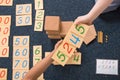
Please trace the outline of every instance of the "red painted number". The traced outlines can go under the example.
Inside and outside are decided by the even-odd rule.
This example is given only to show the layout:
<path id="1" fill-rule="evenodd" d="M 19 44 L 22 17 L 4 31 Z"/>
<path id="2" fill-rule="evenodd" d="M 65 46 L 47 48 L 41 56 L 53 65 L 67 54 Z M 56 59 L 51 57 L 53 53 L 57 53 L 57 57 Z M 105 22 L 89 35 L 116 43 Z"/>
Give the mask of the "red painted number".
<path id="1" fill-rule="evenodd" d="M 7 34 L 9 30 L 8 26 L 7 28 L 6 26 L 3 32 L 3 34 Z"/>
<path id="2" fill-rule="evenodd" d="M 5 75 L 5 70 L 1 70 L 3 71 L 0 71 L 0 78 L 3 78 Z"/>
<path id="3" fill-rule="evenodd" d="M 6 4 L 9 4 L 11 1 L 12 0 L 6 0 Z"/>
<path id="4" fill-rule="evenodd" d="M 6 0 L 5 3 L 8 4 L 12 1 L 10 0 Z M 0 0 L 0 4 L 3 4 L 3 1 L 5 0 Z"/>
<path id="5" fill-rule="evenodd" d="M 3 44 L 4 46 L 7 41 L 7 38 L 3 38 L 1 42 L 2 46 Z"/>
<path id="6" fill-rule="evenodd" d="M 2 54 L 4 57 L 7 53 L 7 48 L 4 48 L 2 52 Z"/>
<path id="7" fill-rule="evenodd" d="M 2 21 L 2 17 L 0 17 L 0 24 Z"/>
<path id="8" fill-rule="evenodd" d="M 69 49 L 69 44 L 68 43 L 64 43 L 63 48 L 68 50 L 66 51 L 70 54 L 72 50 L 72 49 L 73 48 Z"/>
<path id="9" fill-rule="evenodd" d="M 9 17 L 6 17 L 4 21 L 4 24 L 7 24 L 9 21 Z"/>

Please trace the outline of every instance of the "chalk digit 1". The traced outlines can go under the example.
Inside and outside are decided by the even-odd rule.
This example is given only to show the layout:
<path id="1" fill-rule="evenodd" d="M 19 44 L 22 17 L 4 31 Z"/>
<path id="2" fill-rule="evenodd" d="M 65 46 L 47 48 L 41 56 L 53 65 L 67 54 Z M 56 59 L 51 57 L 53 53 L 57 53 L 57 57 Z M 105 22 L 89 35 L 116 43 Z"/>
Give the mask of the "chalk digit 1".
<path id="1" fill-rule="evenodd" d="M 63 62 L 64 62 L 66 58 L 64 54 L 62 53 L 60 52 L 62 51 L 58 51 L 57 53 L 57 57 L 62 60 L 60 61 Z"/>

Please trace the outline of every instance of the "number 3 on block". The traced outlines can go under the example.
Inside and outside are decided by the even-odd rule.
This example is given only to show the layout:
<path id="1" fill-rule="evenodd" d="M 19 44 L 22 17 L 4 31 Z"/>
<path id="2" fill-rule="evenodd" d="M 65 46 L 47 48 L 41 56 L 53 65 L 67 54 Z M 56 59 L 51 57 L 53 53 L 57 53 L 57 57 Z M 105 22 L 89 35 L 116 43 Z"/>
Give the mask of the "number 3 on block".
<path id="1" fill-rule="evenodd" d="M 65 65 L 69 58 L 63 53 L 59 50 L 57 50 L 52 57 L 52 59 L 53 59 L 63 66 Z"/>

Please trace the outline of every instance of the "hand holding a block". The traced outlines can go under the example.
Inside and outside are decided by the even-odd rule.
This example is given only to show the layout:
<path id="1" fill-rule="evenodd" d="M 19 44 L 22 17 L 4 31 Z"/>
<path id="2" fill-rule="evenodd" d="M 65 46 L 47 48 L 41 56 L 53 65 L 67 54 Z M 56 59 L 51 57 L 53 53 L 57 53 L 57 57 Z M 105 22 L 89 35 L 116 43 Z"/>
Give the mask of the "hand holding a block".
<path id="1" fill-rule="evenodd" d="M 89 18 L 91 17 L 88 15 L 82 15 L 84 16 L 79 16 L 75 19 L 74 23 L 76 24 L 80 24 L 80 23 L 89 25 L 92 24 L 93 20 Z"/>

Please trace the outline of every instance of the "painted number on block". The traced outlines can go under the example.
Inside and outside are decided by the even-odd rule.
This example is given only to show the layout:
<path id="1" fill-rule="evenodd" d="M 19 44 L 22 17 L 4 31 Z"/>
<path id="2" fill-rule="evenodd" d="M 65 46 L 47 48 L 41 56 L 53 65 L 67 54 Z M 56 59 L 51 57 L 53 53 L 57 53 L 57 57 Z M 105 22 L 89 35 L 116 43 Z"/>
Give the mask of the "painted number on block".
<path id="1" fill-rule="evenodd" d="M 15 71 L 14 78 L 15 80 L 18 79 L 20 80 L 21 75 L 22 76 L 22 80 L 23 79 L 27 72 L 24 72 L 22 73 L 18 71 L 16 73 Z"/>
<path id="2" fill-rule="evenodd" d="M 80 57 L 78 54 L 78 56 L 74 55 L 74 61 L 78 62 Z"/>
<path id="3" fill-rule="evenodd" d="M 2 3 L 8 4 L 12 1 L 10 0 L 0 0 L 0 4 L 4 4 Z"/>
<path id="4" fill-rule="evenodd" d="M 81 33 L 79 34 L 84 34 L 85 30 L 83 26 L 79 25 L 81 26 L 77 25 L 76 25 L 75 29 L 79 32 Z"/>
<path id="5" fill-rule="evenodd" d="M 63 48 L 66 49 L 69 54 L 71 53 L 72 49 L 73 48 L 70 48 L 68 43 L 64 43 Z"/>
<path id="6" fill-rule="evenodd" d="M 22 51 L 22 56 L 26 56 L 28 52 L 26 48 Z M 20 56 L 20 52 L 18 48 L 15 53 L 15 56 Z"/>
<path id="7" fill-rule="evenodd" d="M 5 70 L 1 70 L 0 73 L 0 79 L 4 77 L 5 77 L 5 74 L 6 76 Z"/>
<path id="8" fill-rule="evenodd" d="M 10 17 L 5 17 L 4 19 L 2 15 L 0 18 L 0 25 L 2 23 L 6 25 L 7 24 L 10 22 Z"/>
<path id="9" fill-rule="evenodd" d="M 64 62 L 66 58 L 64 54 L 62 53 L 60 52 L 62 51 L 58 51 L 57 55 L 58 59 L 61 59 L 61 62 Z"/>

